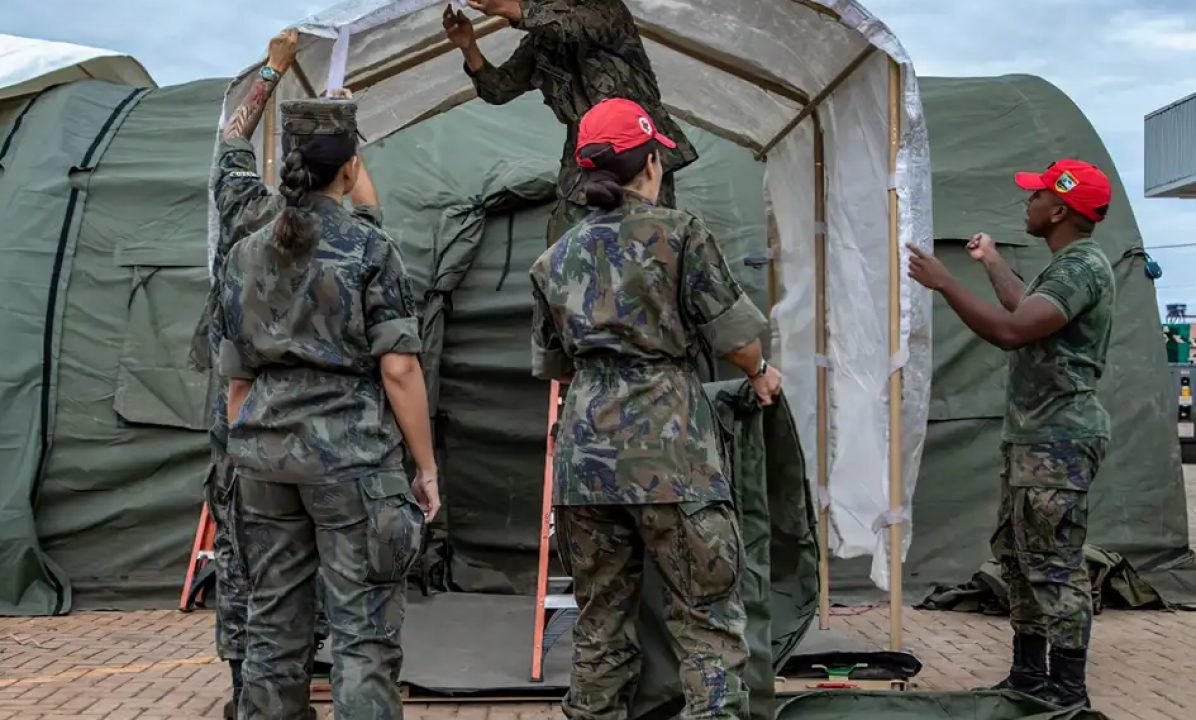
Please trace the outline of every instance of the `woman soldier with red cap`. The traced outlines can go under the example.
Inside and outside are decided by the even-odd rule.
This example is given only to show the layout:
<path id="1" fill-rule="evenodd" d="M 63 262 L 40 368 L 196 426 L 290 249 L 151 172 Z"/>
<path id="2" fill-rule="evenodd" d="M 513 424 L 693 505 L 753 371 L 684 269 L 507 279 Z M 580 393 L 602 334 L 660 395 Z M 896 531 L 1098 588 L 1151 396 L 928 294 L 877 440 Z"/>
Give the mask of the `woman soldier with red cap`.
<path id="1" fill-rule="evenodd" d="M 715 415 L 701 384 L 697 362 L 702 343 L 743 370 L 762 404 L 768 405 L 779 390 L 780 376 L 763 358 L 759 339 L 769 324 L 736 281 L 717 244 L 700 219 L 688 212 L 657 206 L 663 173 L 659 155 L 675 143 L 660 133 L 641 105 L 614 97 L 596 104 L 580 121 L 576 159 L 583 169 L 588 214 L 544 253 L 531 268 L 534 295 L 533 375 L 570 382 L 554 453 L 553 497 L 560 553 L 573 582 L 579 613 L 574 630 L 574 664 L 564 714 L 577 719 L 626 717 L 623 707 L 639 673 L 641 658 L 635 625 L 646 559 L 660 568 L 665 591 L 665 618 L 679 664 L 686 705 L 682 718 L 744 718 L 747 695 L 741 675 L 748 657 L 744 610 L 739 590 L 743 548 L 729 480 L 722 466 Z"/>

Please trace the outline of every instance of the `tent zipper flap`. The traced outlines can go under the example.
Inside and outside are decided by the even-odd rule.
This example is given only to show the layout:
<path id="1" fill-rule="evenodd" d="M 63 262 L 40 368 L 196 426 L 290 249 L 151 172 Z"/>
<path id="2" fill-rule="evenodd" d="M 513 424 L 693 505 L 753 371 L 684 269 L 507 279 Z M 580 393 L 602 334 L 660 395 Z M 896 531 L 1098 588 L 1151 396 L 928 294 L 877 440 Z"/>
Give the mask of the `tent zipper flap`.
<path id="1" fill-rule="evenodd" d="M 50 454 L 53 430 L 52 416 L 56 400 L 56 371 L 55 352 L 59 339 L 61 309 L 58 302 L 60 294 L 65 294 L 64 282 L 69 282 L 68 250 L 72 251 L 77 234 L 85 183 L 73 181 L 58 241 L 51 273 L 43 334 L 42 371 L 40 395 L 39 459 L 31 496 L 31 506 L 36 510 L 39 492 Z M 71 169 L 71 175 L 92 171 L 121 123 L 138 100 L 148 93 L 149 89 L 135 89 L 116 105 L 90 145 L 79 164 Z M 62 614 L 66 601 L 66 588 L 54 572 L 47 572 L 57 594 L 53 615 Z"/>

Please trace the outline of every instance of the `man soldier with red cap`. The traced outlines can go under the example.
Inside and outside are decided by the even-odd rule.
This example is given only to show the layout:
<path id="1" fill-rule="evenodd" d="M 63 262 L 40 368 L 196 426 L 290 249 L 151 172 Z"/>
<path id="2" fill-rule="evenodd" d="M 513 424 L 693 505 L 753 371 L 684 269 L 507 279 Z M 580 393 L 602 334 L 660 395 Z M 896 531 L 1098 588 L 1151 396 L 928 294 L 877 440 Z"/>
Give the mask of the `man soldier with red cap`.
<path id="1" fill-rule="evenodd" d="M 1028 693 L 1063 707 L 1090 706 L 1084 679 L 1093 612 L 1090 581 L 1084 561 L 1089 487 L 1103 460 L 1110 437 L 1110 417 L 1096 396 L 1096 386 L 1105 369 L 1114 311 L 1115 283 L 1110 262 L 1091 234 L 1106 214 L 1112 192 L 1108 177 L 1087 162 L 1065 159 L 1053 163 L 1042 173 L 1016 173 L 1015 182 L 1030 193 L 1026 211 L 1026 232 L 1045 240 L 1053 255 L 1047 267 L 1026 286 L 999 256 L 991 236 L 978 233 L 967 246 L 972 257 L 984 264 L 1001 305 L 988 305 L 954 279 L 937 259 L 911 246 L 910 276 L 929 289 L 938 291 L 964 323 L 981 338 L 1010 352 L 1003 445 L 1004 465 L 999 523 L 991 543 L 1008 585 L 1011 622 L 1015 633 L 1012 666 L 1008 677 L 995 687 Z"/>
<path id="2" fill-rule="evenodd" d="M 508 60 L 496 68 L 479 50 L 471 21 L 461 12 L 447 6 L 443 24 L 447 36 L 464 54 L 466 71 L 473 81 L 478 97 L 489 104 L 502 105 L 538 88 L 559 121 L 568 127 L 558 180 L 559 199 L 550 221 L 548 243 L 554 242 L 586 214 L 580 169 L 574 161 L 578 124 L 585 113 L 598 102 L 611 97 L 629 98 L 646 110 L 653 123 L 674 140 L 676 147 L 662 148 L 660 157 L 665 171 L 659 204 L 665 207 L 675 207 L 674 173 L 697 160 L 697 151 L 664 109 L 657 81 L 631 13 L 622 0 L 466 0 L 470 7 L 489 16 L 506 18 L 514 28 L 527 33 Z"/>
<path id="3" fill-rule="evenodd" d="M 678 663 L 686 705 L 678 716 L 683 720 L 736 720 L 747 716 L 745 612 L 740 593 L 743 550 L 729 476 L 720 453 L 718 423 L 699 376 L 697 360 L 701 343 L 739 368 L 748 379 L 745 401 L 769 405 L 780 388 L 780 375 L 764 361 L 759 338 L 768 330 L 767 320 L 740 287 L 711 233 L 694 214 L 658 205 L 664 172 L 659 155 L 674 146 L 642 107 L 624 98 L 601 100 L 580 120 L 576 156 L 588 213 L 536 260 L 530 272 L 533 288 L 532 366 L 535 377 L 569 382 L 553 456 L 553 497 L 560 559 L 573 580 L 578 612 L 573 634 L 573 670 L 563 713 L 572 720 L 624 717 L 642 664 L 636 623 L 646 564 L 651 560 L 661 575 L 664 619 Z"/>

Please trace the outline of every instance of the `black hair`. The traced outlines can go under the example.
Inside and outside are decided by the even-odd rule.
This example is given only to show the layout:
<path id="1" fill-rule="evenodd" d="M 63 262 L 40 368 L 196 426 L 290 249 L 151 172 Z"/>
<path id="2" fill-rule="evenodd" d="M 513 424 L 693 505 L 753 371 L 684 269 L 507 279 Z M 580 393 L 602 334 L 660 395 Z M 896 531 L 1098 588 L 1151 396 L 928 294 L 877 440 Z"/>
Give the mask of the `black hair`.
<path id="1" fill-rule="evenodd" d="M 609 210 L 619 206 L 625 197 L 623 187 L 633 181 L 644 169 L 649 155 L 655 154 L 659 159 L 660 145 L 656 140 L 650 140 L 639 146 L 617 153 L 609 143 L 597 143 L 584 146 L 578 151 L 581 157 L 591 160 L 595 167 L 587 170 L 584 177 L 586 200 L 588 206 Z"/>
<path id="2" fill-rule="evenodd" d="M 314 240 L 316 225 L 311 214 L 310 192 L 323 190 L 331 184 L 342 166 L 357 154 L 357 141 L 353 134 L 346 133 L 334 135 L 314 135 L 299 144 L 295 138 L 283 136 L 284 147 L 293 147 L 285 156 L 279 189 L 287 204 L 275 223 L 272 239 L 273 243 L 284 251 L 291 251 Z"/>

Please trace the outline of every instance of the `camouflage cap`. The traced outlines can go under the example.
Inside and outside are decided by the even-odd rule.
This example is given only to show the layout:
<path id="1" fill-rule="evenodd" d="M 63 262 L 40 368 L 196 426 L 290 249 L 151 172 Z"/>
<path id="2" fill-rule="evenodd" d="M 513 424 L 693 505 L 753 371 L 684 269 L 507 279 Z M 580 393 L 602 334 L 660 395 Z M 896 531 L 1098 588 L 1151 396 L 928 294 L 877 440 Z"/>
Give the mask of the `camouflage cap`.
<path id="1" fill-rule="evenodd" d="M 358 135 L 356 118 L 357 104 L 351 100 L 327 99 L 290 100 L 280 104 L 282 130 L 285 134 L 301 136 L 347 134 Z"/>

